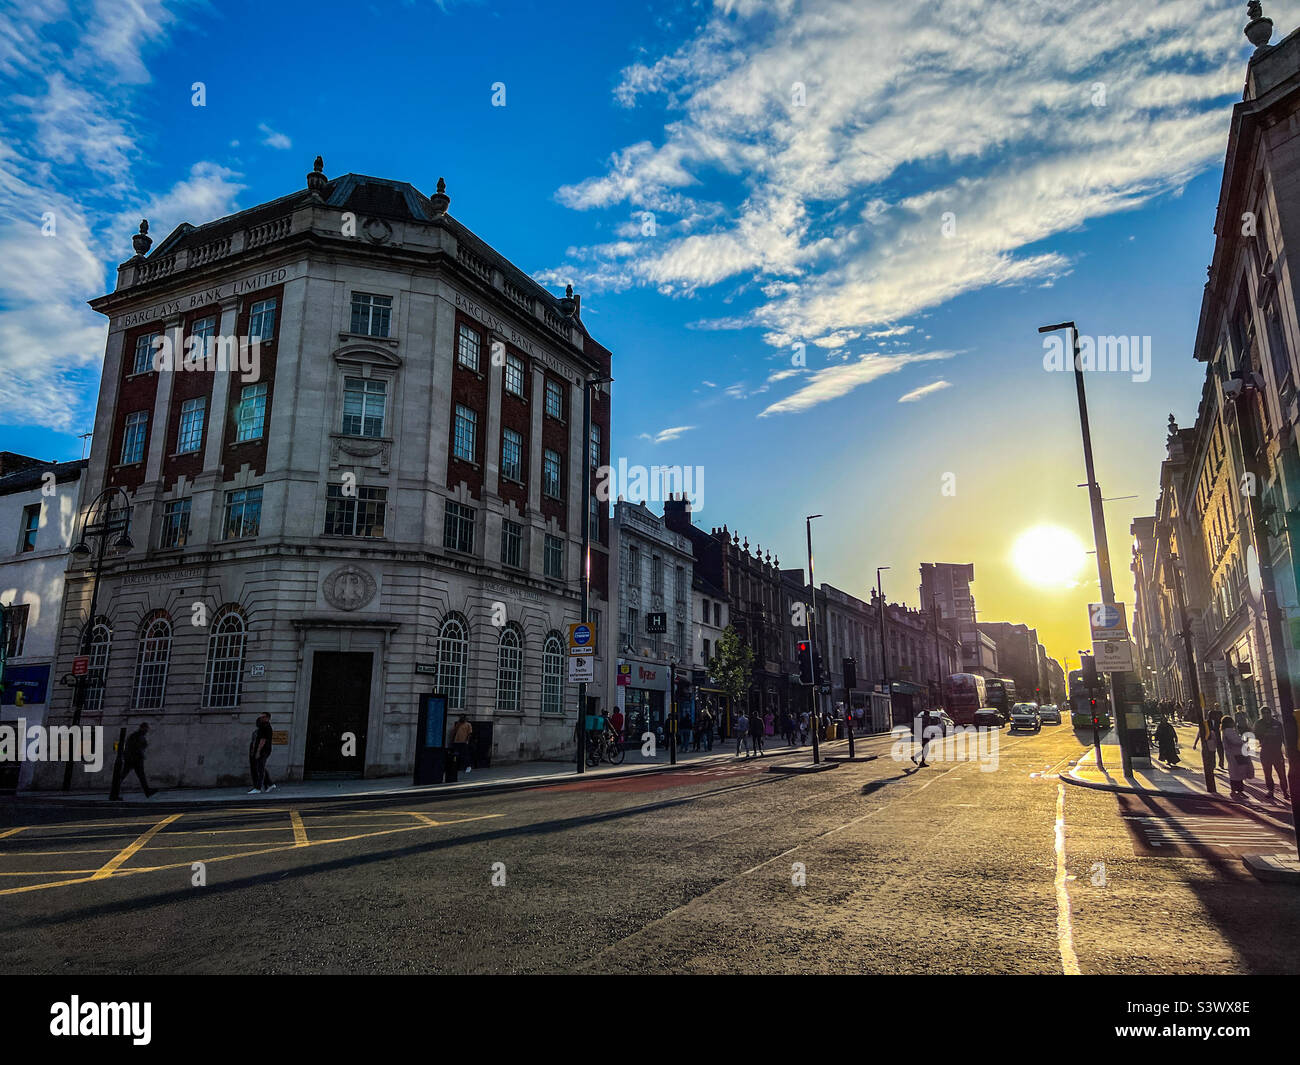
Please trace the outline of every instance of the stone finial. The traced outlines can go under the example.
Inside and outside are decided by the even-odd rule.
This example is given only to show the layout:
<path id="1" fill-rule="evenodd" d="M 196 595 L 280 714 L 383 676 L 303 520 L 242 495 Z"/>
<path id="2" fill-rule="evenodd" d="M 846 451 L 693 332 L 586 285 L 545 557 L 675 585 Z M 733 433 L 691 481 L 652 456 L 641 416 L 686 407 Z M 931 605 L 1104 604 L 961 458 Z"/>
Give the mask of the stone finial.
<path id="1" fill-rule="evenodd" d="M 153 242 L 148 235 L 148 219 L 142 219 L 140 224 L 138 233 L 132 236 L 132 241 L 133 249 L 138 257 L 142 257 L 147 254 Z"/>
<path id="2" fill-rule="evenodd" d="M 430 200 L 436 217 L 440 217 L 446 214 L 450 203 L 450 198 L 446 191 L 446 185 L 444 177 L 439 177 L 437 181 L 435 193 L 430 198 Z"/>
<path id="3" fill-rule="evenodd" d="M 1247 6 L 1247 12 L 1250 19 L 1243 31 L 1250 42 L 1257 50 L 1268 45 L 1273 29 L 1273 24 L 1272 20 L 1264 16 L 1260 0 L 1250 0 Z"/>
<path id="4" fill-rule="evenodd" d="M 1168 431 L 1167 436 L 1171 439 L 1176 436 L 1179 430 L 1175 417 L 1171 412 L 1168 417 Z"/>
<path id="5" fill-rule="evenodd" d="M 560 310 L 563 316 L 567 318 L 573 317 L 577 310 L 577 300 L 574 294 L 572 284 L 566 284 L 565 295 L 558 301 Z"/>
<path id="6" fill-rule="evenodd" d="M 321 193 L 328 180 L 323 171 L 323 157 L 319 155 L 314 160 L 313 169 L 307 176 L 306 181 L 307 187 L 310 192 L 317 195 Z"/>

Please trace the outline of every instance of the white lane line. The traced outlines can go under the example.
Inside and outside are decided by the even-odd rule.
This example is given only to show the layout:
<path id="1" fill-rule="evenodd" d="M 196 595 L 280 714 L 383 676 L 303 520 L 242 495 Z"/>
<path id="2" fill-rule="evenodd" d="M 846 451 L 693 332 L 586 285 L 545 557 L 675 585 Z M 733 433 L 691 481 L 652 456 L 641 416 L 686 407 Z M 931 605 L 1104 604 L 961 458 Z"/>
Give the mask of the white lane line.
<path id="1" fill-rule="evenodd" d="M 1068 892 L 1066 874 L 1064 801 L 1065 787 L 1063 781 L 1058 780 L 1058 792 L 1056 809 L 1055 838 L 1056 871 L 1055 886 L 1057 905 L 1057 926 L 1058 944 L 1064 975 L 1081 975 L 1079 964 L 1074 948 L 1070 901 Z"/>

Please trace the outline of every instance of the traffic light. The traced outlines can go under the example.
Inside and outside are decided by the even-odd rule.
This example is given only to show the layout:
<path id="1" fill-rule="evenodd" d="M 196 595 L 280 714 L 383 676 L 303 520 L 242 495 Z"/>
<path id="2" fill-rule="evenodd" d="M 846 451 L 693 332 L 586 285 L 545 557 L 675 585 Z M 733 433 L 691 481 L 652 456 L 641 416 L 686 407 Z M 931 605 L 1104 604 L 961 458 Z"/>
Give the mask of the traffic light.
<path id="1" fill-rule="evenodd" d="M 811 647 L 808 641 L 799 641 L 797 645 L 797 654 L 799 666 L 800 680 L 802 684 L 809 685 L 813 684 L 813 669 Z"/>
<path id="2" fill-rule="evenodd" d="M 1091 716 L 1091 722 L 1094 729 L 1100 728 L 1100 716 L 1097 711 L 1097 702 L 1096 698 L 1090 698 L 1089 701 Z"/>
<path id="3" fill-rule="evenodd" d="M 821 653 L 819 652 L 815 655 L 814 668 L 815 683 L 819 686 L 824 685 L 825 672 Z"/>
<path id="4" fill-rule="evenodd" d="M 857 688 L 856 666 L 855 659 L 851 657 L 845 657 L 842 664 L 845 690 L 847 691 L 852 690 Z"/>
<path id="5" fill-rule="evenodd" d="M 690 701 L 691 695 L 691 682 L 688 676 L 677 676 L 674 681 L 674 700 L 679 707 Z"/>
<path id="6" fill-rule="evenodd" d="M 1081 658 L 1081 669 L 1085 688 L 1096 688 L 1099 686 L 1095 658 L 1090 655 L 1083 655 Z"/>

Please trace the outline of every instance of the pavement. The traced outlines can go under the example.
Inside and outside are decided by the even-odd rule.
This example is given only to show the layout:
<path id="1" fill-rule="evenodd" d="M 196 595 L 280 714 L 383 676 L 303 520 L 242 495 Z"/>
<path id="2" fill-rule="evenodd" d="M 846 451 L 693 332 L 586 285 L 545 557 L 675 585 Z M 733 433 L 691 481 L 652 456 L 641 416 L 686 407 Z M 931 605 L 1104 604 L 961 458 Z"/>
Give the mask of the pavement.
<path id="1" fill-rule="evenodd" d="M 712 751 L 678 751 L 676 767 L 670 763 L 667 750 L 661 748 L 654 757 L 643 756 L 640 747 L 628 748 L 623 764 L 588 767 L 582 775 L 575 772 L 573 763 L 550 760 L 502 765 L 459 772 L 457 781 L 418 786 L 411 784 L 409 775 L 357 779 L 296 781 L 277 784 L 273 791 L 253 795 L 246 786 L 210 788 L 161 788 L 146 799 L 133 776 L 124 777 L 120 803 L 130 806 L 183 806 L 259 802 L 316 802 L 336 800 L 431 795 L 483 794 L 601 778 L 616 778 L 669 771 L 684 765 L 725 764 L 737 761 L 734 741 L 715 741 Z M 20 803 L 85 804 L 110 804 L 107 790 L 59 791 L 23 791 L 16 797 Z M 812 746 L 790 747 L 779 737 L 767 737 L 767 757 L 799 755 L 810 760 Z M 823 753 L 847 755 L 847 739 L 821 743 Z"/>

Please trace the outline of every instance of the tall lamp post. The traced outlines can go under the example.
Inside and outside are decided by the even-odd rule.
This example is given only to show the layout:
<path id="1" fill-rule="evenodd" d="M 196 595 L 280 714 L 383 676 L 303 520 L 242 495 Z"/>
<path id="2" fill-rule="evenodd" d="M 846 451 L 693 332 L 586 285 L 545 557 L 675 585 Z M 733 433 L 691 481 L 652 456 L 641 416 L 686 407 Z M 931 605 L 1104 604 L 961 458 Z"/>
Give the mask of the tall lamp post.
<path id="1" fill-rule="evenodd" d="M 1215 757 L 1206 740 L 1206 728 L 1205 715 L 1196 668 L 1192 637 L 1186 609 L 1182 575 L 1178 555 L 1171 553 L 1169 559 L 1176 609 L 1181 630 L 1179 634 L 1183 644 L 1190 692 L 1197 717 L 1197 728 L 1201 738 L 1202 765 L 1208 794 L 1217 794 L 1214 763 Z"/>
<path id="2" fill-rule="evenodd" d="M 813 684 L 810 687 L 810 730 L 812 735 L 813 763 L 820 763 L 817 693 L 820 679 L 817 672 L 816 613 L 816 594 L 813 569 L 813 556 L 811 530 L 811 521 L 822 516 L 822 514 L 806 516 L 806 525 L 809 571 L 809 587 L 811 595 L 811 614 L 808 625 Z"/>
<path id="3" fill-rule="evenodd" d="M 91 503 L 84 518 L 80 537 L 72 549 L 72 555 L 82 561 L 94 555 L 95 560 L 89 613 L 84 626 L 79 651 L 80 656 L 88 657 L 91 653 L 99 587 L 104 561 L 109 548 L 118 553 L 130 551 L 134 545 L 129 534 L 131 507 L 128 497 L 120 486 L 104 489 Z M 90 676 L 89 671 L 75 679 L 72 726 L 75 730 L 80 724 Z M 74 763 L 70 759 L 65 765 L 62 790 L 70 791 Z M 94 540 L 93 550 L 87 540 Z"/>
<path id="4" fill-rule="evenodd" d="M 1039 327 L 1040 334 L 1065 330 L 1072 340 L 1073 362 L 1087 480 L 1102 601 L 1106 606 L 1113 606 L 1115 601 L 1102 496 L 1095 474 L 1083 370 L 1079 347 L 1079 334 L 1075 322 L 1070 321 Z M 1132 774 L 1132 757 L 1127 730 L 1127 717 L 1123 694 L 1127 684 L 1127 673 L 1113 672 L 1111 676 L 1111 698 L 1116 729 L 1121 751 L 1122 771 L 1127 776 Z"/>

